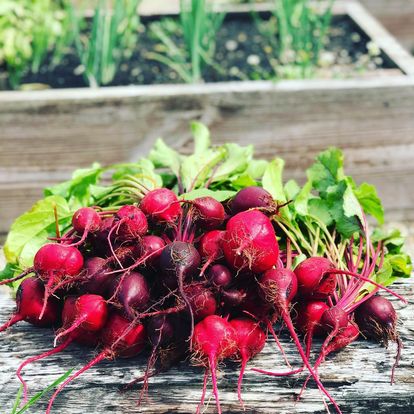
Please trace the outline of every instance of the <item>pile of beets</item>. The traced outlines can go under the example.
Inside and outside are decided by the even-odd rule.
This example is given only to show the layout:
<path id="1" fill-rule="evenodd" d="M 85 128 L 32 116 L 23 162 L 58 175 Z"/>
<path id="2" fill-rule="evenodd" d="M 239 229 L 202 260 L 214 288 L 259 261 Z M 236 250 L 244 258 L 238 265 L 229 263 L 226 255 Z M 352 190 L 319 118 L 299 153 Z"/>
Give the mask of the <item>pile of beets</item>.
<path id="1" fill-rule="evenodd" d="M 197 411 L 203 406 L 208 381 L 211 377 L 217 412 L 221 413 L 216 376 L 216 365 L 225 358 L 239 361 L 241 366 L 238 388 L 239 401 L 243 405 L 241 393 L 243 376 L 247 362 L 264 348 L 268 333 L 280 345 L 273 325 L 281 321 L 289 333 L 304 364 L 292 369 L 287 361 L 287 369 L 281 372 L 256 371 L 275 376 L 291 375 L 306 371 L 339 413 L 339 407 L 320 381 L 318 368 L 328 354 L 344 347 L 356 339 L 360 333 L 383 341 L 392 340 L 401 345 L 396 330 L 396 314 L 391 302 L 375 293 L 381 286 L 373 282 L 373 291 L 355 306 L 351 293 L 342 287 L 355 287 L 351 280 L 365 280 L 357 265 L 347 271 L 337 269 L 327 258 L 310 256 L 292 270 L 292 259 L 296 255 L 288 239 L 283 241 L 284 249 L 279 250 L 277 221 L 273 219 L 279 209 L 268 192 L 258 187 L 249 187 L 242 190 L 231 200 L 221 203 L 210 197 L 201 197 L 190 201 L 180 200 L 173 191 L 163 188 L 148 191 L 137 205 L 126 205 L 111 211 L 88 207 L 80 208 L 73 216 L 71 228 L 63 235 L 58 234 L 36 252 L 33 266 L 20 275 L 3 283 L 25 277 L 19 287 L 16 298 L 17 310 L 0 331 L 22 320 L 41 327 L 55 327 L 54 349 L 24 361 L 16 372 L 24 387 L 24 399 L 28 389 L 22 375 L 23 368 L 28 364 L 63 350 L 73 342 L 100 350 L 96 357 L 62 383 L 51 398 L 47 410 L 49 414 L 56 397 L 68 383 L 103 359 L 130 358 L 149 348 L 150 352 L 144 375 L 128 385 L 141 384 L 141 398 L 146 394 L 150 377 L 187 358 L 194 364 L 205 368 L 203 391 Z M 312 340 L 316 335 L 325 338 L 315 362 L 310 363 Z M 303 341 L 299 339 L 297 332 L 303 335 Z"/>

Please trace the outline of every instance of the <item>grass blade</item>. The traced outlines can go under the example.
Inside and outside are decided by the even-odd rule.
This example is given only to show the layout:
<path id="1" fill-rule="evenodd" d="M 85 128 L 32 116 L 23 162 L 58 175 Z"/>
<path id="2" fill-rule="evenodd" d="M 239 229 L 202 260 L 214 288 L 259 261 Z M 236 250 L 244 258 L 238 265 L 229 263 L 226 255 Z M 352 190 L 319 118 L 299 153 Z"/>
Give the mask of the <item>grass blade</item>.
<path id="1" fill-rule="evenodd" d="M 23 390 L 23 385 L 21 385 L 18 390 L 14 404 L 12 408 L 11 414 L 16 414 L 17 412 L 18 407 L 19 407 Z"/>
<path id="2" fill-rule="evenodd" d="M 184 48 L 179 47 L 175 42 L 172 35 L 162 30 L 162 26 L 165 26 L 166 18 L 152 25 L 152 33 L 167 47 L 163 57 L 156 53 L 156 60 L 168 65 L 172 69 L 176 71 L 183 80 L 194 83 L 201 81 L 203 68 L 207 65 L 216 70 L 220 67 L 214 60 L 214 55 L 216 46 L 217 34 L 224 20 L 225 13 L 217 13 L 213 11 L 210 4 L 205 0 L 180 0 L 180 11 L 178 23 L 182 33 L 182 39 L 184 44 Z"/>
<path id="3" fill-rule="evenodd" d="M 73 369 L 70 369 L 64 374 L 47 387 L 33 396 L 17 413 L 12 412 L 12 414 L 22 414 L 29 408 L 34 404 L 47 393 L 67 379 L 71 374 L 73 371 Z M 20 389 L 20 393 L 21 395 L 21 390 L 22 386 Z M 20 402 L 20 397 L 19 400 Z"/>

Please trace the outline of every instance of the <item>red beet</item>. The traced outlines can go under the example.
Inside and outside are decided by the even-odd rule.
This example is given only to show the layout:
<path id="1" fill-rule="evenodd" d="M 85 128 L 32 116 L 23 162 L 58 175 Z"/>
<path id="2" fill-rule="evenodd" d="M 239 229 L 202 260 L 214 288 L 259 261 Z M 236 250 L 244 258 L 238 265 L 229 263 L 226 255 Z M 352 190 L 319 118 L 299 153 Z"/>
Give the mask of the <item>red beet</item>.
<path id="1" fill-rule="evenodd" d="M 213 293 L 211 291 L 200 284 L 190 284 L 185 287 L 185 291 L 192 308 L 193 313 L 195 321 L 197 322 L 203 319 L 208 316 L 216 313 L 217 307 L 217 303 Z"/>
<path id="2" fill-rule="evenodd" d="M 90 346 L 96 346 L 98 337 L 97 333 L 103 326 L 106 319 L 106 303 L 102 302 L 102 298 L 96 295 L 84 295 L 80 297 L 69 296 L 65 301 L 62 313 L 63 329 L 69 327 L 55 338 L 55 347 L 51 350 L 30 358 L 21 363 L 16 372 L 18 378 L 22 384 L 23 390 L 24 401 L 27 401 L 28 387 L 22 376 L 22 370 L 29 364 L 47 357 L 61 352 L 67 348 L 73 341 Z M 66 336 L 66 339 L 56 347 L 56 340 L 62 336 Z M 52 303 L 53 298 L 47 303 Z"/>
<path id="3" fill-rule="evenodd" d="M 233 308 L 240 307 L 247 295 L 244 289 L 237 289 L 233 288 L 235 289 L 223 289 L 221 292 L 222 305 L 226 308 Z"/>
<path id="4" fill-rule="evenodd" d="M 297 287 L 297 281 L 295 273 L 288 269 L 271 269 L 264 274 L 260 280 L 260 285 L 263 296 L 268 303 L 273 305 L 276 311 L 282 318 L 287 327 L 306 368 L 307 368 L 321 391 L 327 396 L 338 412 L 340 412 L 338 405 L 325 388 L 321 382 L 317 374 L 313 369 L 306 354 L 303 350 L 290 316 L 290 306 L 291 300 L 295 295 Z"/>
<path id="5" fill-rule="evenodd" d="M 330 308 L 325 302 L 319 301 L 310 301 L 300 305 L 297 310 L 297 315 L 296 324 L 300 331 L 310 337 L 314 335 L 322 335 L 323 331 L 320 325 L 320 320 L 324 312 Z"/>
<path id="6" fill-rule="evenodd" d="M 145 327 L 142 324 L 138 323 L 131 324 L 129 320 L 118 314 L 111 314 L 102 332 L 102 342 L 106 348 L 108 356 L 116 356 L 124 358 L 129 358 L 137 355 L 144 349 L 147 339 L 147 335 Z"/>
<path id="7" fill-rule="evenodd" d="M 223 238 L 222 245 L 225 258 L 228 263 L 237 270 L 244 270 L 249 269 L 255 273 L 261 273 L 273 267 L 278 262 L 279 254 L 279 248 L 275 233 L 270 219 L 265 215 L 259 211 L 253 210 L 238 213 L 229 220 L 226 227 L 226 233 Z"/>
<path id="8" fill-rule="evenodd" d="M 209 265 L 220 259 L 223 255 L 222 242 L 225 232 L 220 230 L 213 230 L 204 234 L 200 240 L 198 250 L 202 259 L 204 263 L 200 273 L 202 276 Z"/>
<path id="9" fill-rule="evenodd" d="M 140 246 L 140 256 L 147 255 L 152 255 L 147 261 L 147 263 L 155 265 L 162 252 L 162 250 L 165 246 L 164 240 L 160 237 L 153 235 L 145 235 L 142 239 Z"/>
<path id="10" fill-rule="evenodd" d="M 53 326 L 60 318 L 60 314 L 59 303 L 55 298 L 51 298 L 48 302 L 41 318 L 40 317 L 43 307 L 44 294 L 45 290 L 43 283 L 37 278 L 33 277 L 29 277 L 22 281 L 17 291 L 16 298 L 16 311 L 7 322 L 0 327 L 0 333 L 9 327 L 20 321 L 25 321 L 40 327 L 46 327 Z"/>
<path id="11" fill-rule="evenodd" d="M 332 352 L 338 351 L 344 348 L 351 343 L 357 339 L 360 333 L 358 326 L 352 321 L 348 321 L 348 323 L 346 327 L 342 329 L 330 343 L 327 348 L 324 357 L 325 357 Z"/>
<path id="12" fill-rule="evenodd" d="M 74 244 L 76 245 L 80 244 L 84 242 L 89 233 L 95 233 L 99 231 L 102 224 L 102 220 L 100 216 L 94 208 L 88 207 L 82 207 L 75 212 L 72 218 L 72 225 L 74 229 L 82 238 Z"/>
<path id="13" fill-rule="evenodd" d="M 212 286 L 219 289 L 223 288 L 227 288 L 232 282 L 232 275 L 230 271 L 226 266 L 220 264 L 216 264 L 211 266 L 209 270 L 207 275 L 208 279 Z"/>
<path id="14" fill-rule="evenodd" d="M 230 324 L 234 327 L 237 346 L 237 358 L 241 360 L 241 368 L 238 383 L 238 398 L 240 403 L 244 408 L 244 405 L 241 394 L 242 384 L 244 374 L 247 362 L 262 351 L 265 345 L 266 339 L 266 334 L 260 327 L 258 323 L 247 318 L 231 319 Z"/>
<path id="15" fill-rule="evenodd" d="M 248 210 L 252 208 L 268 208 L 274 206 L 274 201 L 270 193 L 261 187 L 251 186 L 240 190 L 231 201 L 231 210 L 233 214 Z"/>
<path id="16" fill-rule="evenodd" d="M 67 385 L 83 373 L 98 363 L 105 359 L 112 359 L 117 356 L 127 358 L 137 355 L 144 349 L 146 341 L 146 331 L 143 325 L 139 324 L 132 325 L 128 320 L 117 314 L 112 314 L 109 318 L 102 332 L 102 342 L 105 348 L 92 360 L 82 368 L 70 376 L 66 381 L 62 383 L 52 396 L 47 407 L 46 414 L 50 414 L 54 400 L 63 389 Z"/>
<path id="17" fill-rule="evenodd" d="M 72 225 L 77 233 L 82 234 L 86 231 L 93 232 L 99 231 L 102 220 L 97 211 L 90 207 L 84 207 L 77 210 L 74 214 L 72 218 Z"/>
<path id="18" fill-rule="evenodd" d="M 321 325 L 320 321 L 324 312 L 328 310 L 329 306 L 325 302 L 319 301 L 311 301 L 306 303 L 305 303 L 298 306 L 297 311 L 296 325 L 301 332 L 305 334 L 306 344 L 306 354 L 309 359 L 311 349 L 313 337 L 314 335 L 319 336 L 323 335 L 325 331 Z"/>
<path id="19" fill-rule="evenodd" d="M 55 338 L 55 345 L 59 338 L 75 333 L 80 328 L 86 331 L 96 332 L 102 329 L 106 322 L 108 311 L 106 302 L 102 296 L 91 294 L 86 294 L 79 296 L 73 303 L 73 298 L 69 298 L 68 303 L 64 306 L 62 314 L 63 327 Z"/>
<path id="20" fill-rule="evenodd" d="M 54 287 L 58 286 L 63 279 L 67 279 L 70 282 L 74 276 L 78 275 L 82 268 L 84 263 L 83 256 L 76 247 L 50 243 L 43 246 L 39 249 L 34 258 L 34 268 L 40 279 L 46 282 L 44 293 L 43 309 L 40 314 L 40 319 L 42 316 L 46 309 L 49 296 L 54 292 Z"/>
<path id="21" fill-rule="evenodd" d="M 224 222 L 225 216 L 225 211 L 223 206 L 220 202 L 215 199 L 211 197 L 205 196 L 207 197 L 201 197 L 194 199 L 191 203 L 195 211 L 195 219 L 198 225 L 204 229 L 213 229 L 218 227 Z"/>
<path id="22" fill-rule="evenodd" d="M 210 371 L 213 387 L 213 392 L 215 397 L 218 413 L 221 414 L 221 410 L 217 386 L 216 367 L 218 362 L 226 358 L 233 356 L 237 350 L 237 344 L 236 335 L 233 327 L 227 320 L 216 315 L 211 315 L 204 319 L 195 326 L 193 335 L 194 353 L 194 360 L 198 360 L 200 364 L 206 366 L 206 377 Z M 199 411 L 200 407 L 203 403 L 207 385 L 205 379 L 204 383 L 201 401 L 197 411 Z"/>
<path id="23" fill-rule="evenodd" d="M 114 226 L 115 221 L 116 221 L 114 216 L 110 216 L 103 219 L 102 220 L 99 231 L 95 232 L 96 239 L 99 241 L 98 246 L 94 246 L 96 249 L 96 247 L 100 247 L 100 245 L 105 244 L 106 246 L 107 239 L 110 231 Z"/>
<path id="24" fill-rule="evenodd" d="M 111 281 L 115 275 L 107 274 L 110 270 L 107 263 L 107 260 L 99 257 L 91 257 L 86 260 L 85 263 L 86 276 L 85 280 L 82 284 L 82 290 L 87 293 L 97 294 L 102 296 L 106 296 Z"/>
<path id="25" fill-rule="evenodd" d="M 382 296 L 377 295 L 371 297 L 362 303 L 356 310 L 355 314 L 358 325 L 364 335 L 381 342 L 387 347 L 390 340 L 397 343 L 397 352 L 391 375 L 391 383 L 394 383 L 395 371 L 399 362 L 402 346 L 402 342 L 397 331 L 397 314 L 391 302 Z"/>
<path id="26" fill-rule="evenodd" d="M 176 194 L 172 191 L 166 188 L 160 188 L 148 192 L 143 198 L 140 203 L 140 207 L 144 213 L 156 222 L 164 222 L 171 223 L 175 222 L 181 213 L 181 207 L 178 201 Z"/>
<path id="27" fill-rule="evenodd" d="M 175 331 L 174 326 L 170 319 L 165 315 L 158 316 L 155 316 L 150 319 L 147 325 L 148 338 L 152 348 L 151 354 L 147 361 L 147 365 L 143 379 L 143 386 L 140 394 L 139 405 L 148 390 L 149 379 L 151 375 L 151 371 L 154 367 L 158 356 L 161 352 L 162 347 L 168 348 L 174 341 Z M 131 382 L 128 387 L 139 381 L 139 378 Z"/>
<path id="28" fill-rule="evenodd" d="M 298 287 L 300 295 L 307 298 L 318 299 L 325 299 L 334 292 L 337 282 L 336 274 L 328 272 L 335 269 L 335 266 L 328 259 L 321 257 L 310 257 L 299 264 L 294 271 L 298 280 Z"/>
<path id="29" fill-rule="evenodd" d="M 116 216 L 120 221 L 114 225 L 115 232 L 117 237 L 118 238 L 124 241 L 135 240 L 147 233 L 148 229 L 148 223 L 145 214 L 137 207 L 133 205 L 126 205 L 121 207 L 116 214 Z"/>
<path id="30" fill-rule="evenodd" d="M 348 315 L 342 308 L 338 306 L 334 306 L 324 311 L 320 320 L 320 324 L 321 328 L 325 330 L 326 332 L 330 332 L 334 331 L 336 336 L 336 333 L 344 328 L 348 325 L 349 319 Z"/>
<path id="31" fill-rule="evenodd" d="M 369 337 L 383 342 L 386 346 L 389 340 L 394 341 L 397 336 L 396 332 L 397 314 L 391 302 L 382 296 L 377 295 L 371 297 L 364 302 L 357 308 L 355 313 L 357 322 L 363 334 Z"/>
<path id="32" fill-rule="evenodd" d="M 179 292 L 187 307 L 190 313 L 192 328 L 194 325 L 194 317 L 191 304 L 184 289 L 184 281 L 187 280 L 197 272 L 201 261 L 199 253 L 191 243 L 176 241 L 174 242 L 166 246 L 163 250 L 159 259 L 159 267 L 163 274 L 167 278 L 170 288 L 178 285 Z"/>
<path id="33" fill-rule="evenodd" d="M 344 348 L 353 342 L 357 339 L 360 333 L 358 328 L 356 324 L 352 321 L 348 321 L 348 324 L 334 337 L 320 354 L 317 360 L 314 365 L 314 369 L 316 373 L 321 364 L 330 353 L 338 351 Z M 300 398 L 303 393 L 310 378 L 310 375 L 305 381 L 301 391 L 298 398 Z"/>
<path id="34" fill-rule="evenodd" d="M 41 247 L 36 254 L 34 258 L 34 268 L 36 272 L 43 281 L 48 281 L 52 278 L 58 280 L 65 276 L 76 276 L 81 270 L 83 266 L 83 258 L 81 253 L 75 247 L 54 243 L 49 243 Z"/>
<path id="35" fill-rule="evenodd" d="M 263 298 L 269 303 L 274 305 L 278 309 L 282 307 L 289 306 L 295 296 L 296 296 L 298 287 L 296 275 L 291 270 L 283 268 L 277 268 L 275 269 L 270 269 L 263 274 L 260 279 L 260 285 Z"/>
<path id="36" fill-rule="evenodd" d="M 240 309 L 250 315 L 253 315 L 254 318 L 260 321 L 266 322 L 269 318 L 269 314 L 273 311 L 274 307 L 270 304 L 264 300 L 259 289 L 257 285 L 248 285 L 247 288 L 244 288 L 243 291 L 245 295 L 241 304 Z"/>
<path id="37" fill-rule="evenodd" d="M 119 282 L 115 283 L 115 290 L 110 294 L 115 295 L 116 302 L 120 304 L 123 312 L 128 319 L 133 320 L 136 316 L 137 312 L 144 311 L 148 306 L 150 299 L 150 289 L 145 278 L 141 273 L 135 272 L 130 272 L 120 277 Z"/>

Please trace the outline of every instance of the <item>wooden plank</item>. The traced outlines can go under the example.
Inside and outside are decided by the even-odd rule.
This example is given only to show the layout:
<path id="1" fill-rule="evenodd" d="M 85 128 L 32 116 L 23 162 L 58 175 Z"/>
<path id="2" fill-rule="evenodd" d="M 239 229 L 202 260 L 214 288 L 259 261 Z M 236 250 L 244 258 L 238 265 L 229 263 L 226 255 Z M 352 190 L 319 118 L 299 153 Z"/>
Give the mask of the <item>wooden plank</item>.
<path id="1" fill-rule="evenodd" d="M 330 356 L 320 371 L 322 380 L 340 404 L 344 414 L 374 412 L 378 414 L 401 413 L 407 414 L 414 412 L 414 340 L 414 321 L 412 317 L 414 296 L 411 281 L 397 285 L 395 291 L 405 295 L 411 302 L 406 308 L 396 303 L 400 319 L 399 328 L 404 347 L 400 366 L 397 370 L 395 386 L 388 383 L 395 350 L 393 345 L 387 350 L 379 345 L 361 339 L 336 355 Z M 148 398 L 141 407 L 137 406 L 139 392 L 135 390 L 124 393 L 119 393 L 119 387 L 144 371 L 145 356 L 129 360 L 117 360 L 113 362 L 105 362 L 85 373 L 65 390 L 56 401 L 53 412 L 61 414 L 128 413 L 193 413 L 199 400 L 202 381 L 202 369 L 190 367 L 188 362 L 181 363 L 178 367 L 151 380 Z M 324 409 L 319 393 L 311 382 L 302 400 L 295 404 L 294 399 L 300 389 L 305 376 L 274 379 L 257 374 L 247 369 L 243 394 L 248 413 L 323 413 Z M 35 329 L 24 322 L 3 334 L 0 343 L 0 406 L 3 412 L 9 412 L 19 385 L 14 373 L 18 366 L 25 358 L 52 348 L 52 330 Z M 97 353 L 72 345 L 69 349 L 61 354 L 31 365 L 23 372 L 32 393 L 41 390 L 70 368 L 79 368 Z M 231 413 L 243 412 L 237 402 L 236 389 L 237 366 L 230 363 L 221 366 L 219 377 L 220 395 L 224 412 Z M 260 356 L 250 363 L 250 367 L 283 370 L 283 362 L 274 344 L 269 342 Z M 1 324 L 13 309 L 13 302 L 5 291 L 0 290 Z M 300 364 L 293 345 L 286 335 L 282 335 L 281 340 L 291 362 L 296 366 Z M 47 403 L 47 398 L 37 404 L 31 413 L 44 413 Z M 215 413 L 213 400 L 209 389 L 207 399 L 209 408 L 202 412 Z"/>
<path id="2" fill-rule="evenodd" d="M 414 51 L 414 0 L 360 0 L 363 5 L 392 33 L 407 50 L 411 52 Z"/>
<path id="3" fill-rule="evenodd" d="M 347 6 L 346 4 L 347 13 L 378 46 L 386 55 L 390 58 L 408 75 L 414 75 L 414 57 L 410 55 L 388 31 L 357 1 L 348 1 Z"/>

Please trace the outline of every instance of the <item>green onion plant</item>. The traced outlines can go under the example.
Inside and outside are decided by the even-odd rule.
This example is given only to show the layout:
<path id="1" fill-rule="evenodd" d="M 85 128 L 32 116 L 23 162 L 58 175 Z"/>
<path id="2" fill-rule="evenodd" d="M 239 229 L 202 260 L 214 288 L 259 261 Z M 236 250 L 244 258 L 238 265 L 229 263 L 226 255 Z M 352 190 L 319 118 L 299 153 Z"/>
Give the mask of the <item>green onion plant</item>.
<path id="1" fill-rule="evenodd" d="M 115 0 L 109 4 L 106 0 L 99 0 L 94 12 L 90 25 L 86 18 L 78 14 L 72 5 L 67 6 L 72 23 L 74 38 L 77 54 L 82 65 L 85 79 L 92 88 L 108 84 L 112 82 L 124 57 L 130 57 L 137 44 L 140 24 L 138 9 L 141 0 Z"/>
<path id="2" fill-rule="evenodd" d="M 267 48 L 270 52 L 270 62 L 277 78 L 304 78 L 312 76 L 314 70 L 318 65 L 321 53 L 325 47 L 332 18 L 332 8 L 334 0 L 322 1 L 296 0 L 274 0 L 271 19 L 267 20 L 260 18 L 258 14 L 253 12 L 253 16 L 259 31 L 269 43 Z"/>
<path id="3" fill-rule="evenodd" d="M 148 52 L 147 57 L 158 61 L 168 66 L 173 70 L 187 83 L 196 83 L 202 81 L 203 68 L 206 66 L 214 67 L 217 71 L 221 68 L 214 62 L 217 34 L 223 22 L 225 16 L 224 12 L 214 12 L 210 3 L 206 0 L 180 0 L 180 9 L 178 25 L 171 19 L 162 19 L 161 21 L 152 23 L 150 29 L 152 34 L 161 44 L 163 50 L 160 52 Z M 176 40 L 177 35 L 183 40 L 184 48 Z"/>

